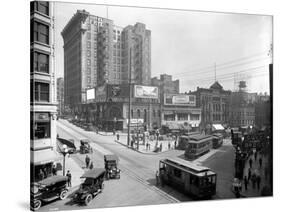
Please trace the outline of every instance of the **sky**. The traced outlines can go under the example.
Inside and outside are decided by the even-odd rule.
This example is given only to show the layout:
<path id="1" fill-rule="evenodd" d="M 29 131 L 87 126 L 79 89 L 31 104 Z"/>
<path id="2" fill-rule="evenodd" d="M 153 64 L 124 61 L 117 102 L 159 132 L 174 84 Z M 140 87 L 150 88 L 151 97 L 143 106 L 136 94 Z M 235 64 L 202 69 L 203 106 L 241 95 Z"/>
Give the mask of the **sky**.
<path id="1" fill-rule="evenodd" d="M 102 5 L 55 2 L 54 10 L 55 18 L 55 52 L 57 77 L 63 76 L 63 40 L 61 34 L 63 28 L 78 9 L 84 9 L 94 15 L 106 17 L 108 12 L 108 18 L 113 20 L 115 25 L 123 27 L 129 25 L 133 25 L 137 22 L 141 22 L 145 24 L 147 29 L 151 30 L 151 76 L 159 78 L 160 74 L 169 74 L 173 76 L 173 80 L 180 79 L 180 92 L 194 91 L 198 87 L 209 88 L 216 80 L 227 90 L 237 90 L 239 80 L 245 80 L 247 84 L 247 91 L 252 92 L 265 92 L 269 93 L 269 81 L 268 66 L 272 61 L 272 55 L 269 54 L 272 42 L 272 17 L 264 15 L 256 15 L 225 13 L 206 12 L 182 10 L 175 10 L 144 8 L 109 6 L 107 11 L 106 6 Z"/>

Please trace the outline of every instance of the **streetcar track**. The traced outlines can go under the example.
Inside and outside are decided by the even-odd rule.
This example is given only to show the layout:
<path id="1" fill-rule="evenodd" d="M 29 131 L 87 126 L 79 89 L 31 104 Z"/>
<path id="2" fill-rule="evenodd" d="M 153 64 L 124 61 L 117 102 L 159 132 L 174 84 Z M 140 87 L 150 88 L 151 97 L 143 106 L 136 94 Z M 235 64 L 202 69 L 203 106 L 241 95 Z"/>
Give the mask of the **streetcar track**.
<path id="1" fill-rule="evenodd" d="M 121 164 L 119 164 L 120 170 L 129 177 L 135 180 L 143 185 L 149 189 L 157 193 L 164 198 L 172 202 L 180 202 L 180 201 L 160 189 L 159 189 L 155 186 L 150 186 L 146 179 L 144 179 L 133 171 L 132 171 Z M 96 143 L 96 145 L 99 145 L 94 139 L 88 136 L 83 134 L 76 129 L 70 126 L 66 126 L 66 125 L 60 122 L 60 124 L 67 128 L 69 128 L 78 134 L 88 138 L 89 139 L 94 143 Z M 68 134 L 77 139 L 78 139 L 77 136 L 71 135 L 71 133 L 67 132 L 68 131 L 62 128 L 63 127 L 58 126 L 59 128 Z M 83 165 L 83 160 L 76 155 L 75 159 L 80 161 Z M 95 150 L 100 154 L 98 155 L 103 156 L 103 153 L 98 150 Z M 103 147 L 103 145 L 101 145 L 99 146 Z M 121 159 L 123 159 L 124 158 L 122 156 Z M 127 160 L 124 159 L 126 162 Z M 112 152 L 109 150 L 108 150 L 108 151 Z M 100 143 L 99 141 L 98 143 Z"/>

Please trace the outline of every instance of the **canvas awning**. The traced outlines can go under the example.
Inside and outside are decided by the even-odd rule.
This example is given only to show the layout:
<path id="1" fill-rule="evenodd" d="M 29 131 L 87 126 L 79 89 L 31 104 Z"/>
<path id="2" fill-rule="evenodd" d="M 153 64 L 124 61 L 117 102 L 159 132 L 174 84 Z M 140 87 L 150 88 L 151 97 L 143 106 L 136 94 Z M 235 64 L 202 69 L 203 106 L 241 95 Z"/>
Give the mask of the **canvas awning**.
<path id="1" fill-rule="evenodd" d="M 35 165 L 41 165 L 53 162 L 60 160 L 62 156 L 55 152 L 54 150 L 50 149 L 45 149 L 43 150 L 31 151 L 31 157 L 30 155 L 31 160 L 31 164 L 32 163 Z"/>
<path id="2" fill-rule="evenodd" d="M 212 126 L 213 130 L 224 130 L 224 127 L 220 124 L 213 124 Z"/>

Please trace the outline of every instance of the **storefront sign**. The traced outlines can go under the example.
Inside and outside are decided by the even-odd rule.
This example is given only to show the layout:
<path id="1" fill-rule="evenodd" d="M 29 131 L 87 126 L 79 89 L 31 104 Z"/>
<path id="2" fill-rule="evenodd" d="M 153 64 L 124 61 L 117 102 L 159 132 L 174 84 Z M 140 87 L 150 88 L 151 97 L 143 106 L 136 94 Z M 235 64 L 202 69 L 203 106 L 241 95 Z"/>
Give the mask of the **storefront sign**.
<path id="1" fill-rule="evenodd" d="M 135 85 L 134 88 L 134 97 L 139 98 L 147 98 L 158 99 L 158 87 L 146 86 L 139 85 Z"/>
<path id="2" fill-rule="evenodd" d="M 164 97 L 164 104 L 167 105 L 177 105 L 192 106 L 196 106 L 196 96 L 194 95 L 178 94 L 165 94 Z"/>
<path id="3" fill-rule="evenodd" d="M 144 123 L 144 119 L 130 119 L 131 126 L 133 124 L 143 124 Z M 128 123 L 128 118 L 127 120 L 127 125 Z"/>
<path id="4" fill-rule="evenodd" d="M 34 116 L 35 114 L 35 119 L 33 120 L 38 121 L 49 121 L 50 119 L 49 113 L 35 113 Z"/>

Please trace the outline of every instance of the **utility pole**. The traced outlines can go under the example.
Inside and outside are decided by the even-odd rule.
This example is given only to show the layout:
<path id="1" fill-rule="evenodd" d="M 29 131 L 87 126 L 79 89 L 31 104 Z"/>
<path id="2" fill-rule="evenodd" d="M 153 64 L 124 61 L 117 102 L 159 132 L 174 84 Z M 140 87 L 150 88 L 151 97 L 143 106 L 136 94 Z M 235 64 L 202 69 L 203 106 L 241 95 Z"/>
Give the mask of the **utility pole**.
<path id="1" fill-rule="evenodd" d="M 128 125 L 127 130 L 128 128 L 127 135 L 127 145 L 129 148 L 130 142 L 130 130 L 131 114 L 131 48 L 130 46 L 129 55 L 129 98 L 128 113 Z"/>
<path id="2" fill-rule="evenodd" d="M 217 81 L 216 78 L 216 62 L 215 65 L 215 83 Z"/>

